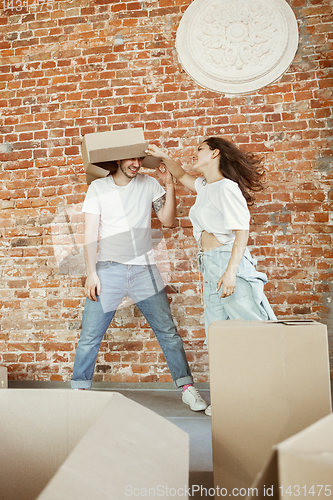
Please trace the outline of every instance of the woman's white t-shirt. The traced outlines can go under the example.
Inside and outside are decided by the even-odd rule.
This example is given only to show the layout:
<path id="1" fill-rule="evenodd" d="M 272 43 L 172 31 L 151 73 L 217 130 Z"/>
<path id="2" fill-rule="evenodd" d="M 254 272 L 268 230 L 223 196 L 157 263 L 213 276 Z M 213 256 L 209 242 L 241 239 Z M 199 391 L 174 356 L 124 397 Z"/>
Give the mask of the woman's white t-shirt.
<path id="1" fill-rule="evenodd" d="M 225 244 L 232 243 L 235 238 L 234 230 L 249 230 L 250 215 L 246 201 L 237 183 L 226 178 L 209 184 L 204 178 L 197 178 L 195 182 L 195 188 L 197 192 L 197 197 L 194 206 L 190 209 L 189 216 L 192 223 L 194 236 L 199 246 L 201 245 L 201 234 L 204 230 L 215 235 L 215 236 L 221 244 Z"/>
<path id="2" fill-rule="evenodd" d="M 134 265 L 145 265 L 153 262 L 151 227 L 151 221 L 152 203 L 165 194 L 165 191 L 156 179 L 146 174 L 139 174 L 125 186 L 116 185 L 112 176 L 95 180 L 90 184 L 81 212 L 100 215 L 98 261 L 112 261 Z"/>

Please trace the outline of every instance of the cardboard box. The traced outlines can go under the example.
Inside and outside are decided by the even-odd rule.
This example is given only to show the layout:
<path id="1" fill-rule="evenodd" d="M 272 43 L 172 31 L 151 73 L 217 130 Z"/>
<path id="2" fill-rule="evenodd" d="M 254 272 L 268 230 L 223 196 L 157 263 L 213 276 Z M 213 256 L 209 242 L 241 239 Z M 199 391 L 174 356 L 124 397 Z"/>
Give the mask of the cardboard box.
<path id="1" fill-rule="evenodd" d="M 333 494 L 333 415 L 328 415 L 299 433 L 273 447 L 273 452 L 265 468 L 258 476 L 256 481 L 253 485 L 253 494 L 247 498 L 255 497 L 261 499 L 267 499 L 267 491 L 273 499 L 297 497 L 301 499 L 309 498 L 332 498 Z"/>
<path id="2" fill-rule="evenodd" d="M 154 169 L 159 166 L 161 159 L 146 155 L 145 151 L 148 146 L 148 142 L 144 140 L 143 128 L 131 128 L 125 129 L 87 134 L 83 138 L 81 149 L 84 167 L 86 174 L 87 184 L 98 178 L 106 177 L 110 172 L 115 173 L 117 169 L 116 160 L 131 158 L 144 157 L 142 167 Z"/>
<path id="3" fill-rule="evenodd" d="M 95 500 L 120 499 L 130 497 L 153 496 L 152 492 L 158 488 L 160 492 L 167 489 L 184 490 L 188 485 L 189 459 L 189 435 L 164 418 L 119 394 L 108 392 L 30 389 L 26 390 L 9 390 L 0 392 L 0 500 Z"/>
<path id="4" fill-rule="evenodd" d="M 251 486 L 256 477 L 267 461 L 271 453 L 272 446 L 297 433 L 331 412 L 330 374 L 326 325 L 313 322 L 270 322 L 234 320 L 211 323 L 209 330 L 209 358 L 212 413 L 213 461 L 215 487 L 236 488 L 247 488 Z"/>
<path id="5" fill-rule="evenodd" d="M 3 388 L 8 388 L 8 383 L 7 368 L 5 367 L 0 366 L 0 389 Z"/>

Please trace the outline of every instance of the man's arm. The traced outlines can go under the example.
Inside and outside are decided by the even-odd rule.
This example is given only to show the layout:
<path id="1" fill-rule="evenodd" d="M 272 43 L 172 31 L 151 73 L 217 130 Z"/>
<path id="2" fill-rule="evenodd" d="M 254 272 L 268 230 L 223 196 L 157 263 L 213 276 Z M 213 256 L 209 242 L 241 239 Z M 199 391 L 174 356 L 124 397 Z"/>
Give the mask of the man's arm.
<path id="1" fill-rule="evenodd" d="M 176 214 L 176 205 L 175 188 L 172 177 L 169 171 L 165 169 L 164 173 L 160 169 L 156 169 L 160 178 L 164 181 L 166 190 L 166 194 L 159 198 L 153 202 L 153 206 L 154 210 L 162 224 L 167 227 L 172 227 L 174 223 Z"/>
<path id="2" fill-rule="evenodd" d="M 85 216 L 84 250 L 87 269 L 87 276 L 85 284 L 85 296 L 91 300 L 97 301 L 96 293 L 99 296 L 101 287 L 99 278 L 98 278 L 96 270 L 97 245 L 100 220 L 100 214 L 92 214 L 86 213 Z"/>

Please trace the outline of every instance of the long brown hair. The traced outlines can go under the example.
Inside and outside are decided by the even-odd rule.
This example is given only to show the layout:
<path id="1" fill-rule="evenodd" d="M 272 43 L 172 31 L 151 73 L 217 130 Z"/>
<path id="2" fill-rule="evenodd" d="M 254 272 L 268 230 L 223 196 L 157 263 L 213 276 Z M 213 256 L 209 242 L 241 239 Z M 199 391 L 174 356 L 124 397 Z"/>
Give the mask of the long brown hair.
<path id="1" fill-rule="evenodd" d="M 262 165 L 262 159 L 251 153 L 242 152 L 239 148 L 232 143 L 220 137 L 209 137 L 203 141 L 212 150 L 218 149 L 220 151 L 219 164 L 219 169 L 223 176 L 237 183 L 242 192 L 242 193 L 246 200 L 248 205 L 252 205 L 255 198 L 253 194 L 248 192 L 248 190 L 255 192 L 261 191 L 264 187 L 263 178 L 265 171 Z"/>

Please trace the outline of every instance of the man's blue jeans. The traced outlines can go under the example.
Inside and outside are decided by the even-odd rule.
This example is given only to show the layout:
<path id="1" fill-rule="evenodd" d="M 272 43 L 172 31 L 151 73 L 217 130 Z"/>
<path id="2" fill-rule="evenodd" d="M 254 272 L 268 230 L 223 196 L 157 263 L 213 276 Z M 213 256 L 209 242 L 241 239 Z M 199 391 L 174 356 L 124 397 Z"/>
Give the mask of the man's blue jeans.
<path id="1" fill-rule="evenodd" d="M 117 308 L 124 297 L 128 296 L 134 301 L 152 329 L 162 349 L 172 377 L 177 387 L 194 382 L 191 373 L 186 357 L 182 340 L 173 321 L 167 296 L 161 276 L 156 265 L 139 266 L 122 264 L 110 261 L 97 262 L 97 273 L 101 282 L 101 292 L 97 301 L 86 300 L 82 321 L 82 329 L 77 348 L 71 385 L 73 389 L 83 388 L 87 389 L 91 386 L 96 360 L 102 339 L 111 322 Z"/>

